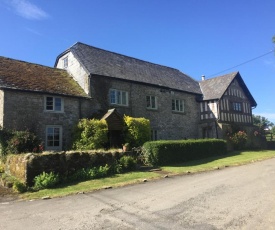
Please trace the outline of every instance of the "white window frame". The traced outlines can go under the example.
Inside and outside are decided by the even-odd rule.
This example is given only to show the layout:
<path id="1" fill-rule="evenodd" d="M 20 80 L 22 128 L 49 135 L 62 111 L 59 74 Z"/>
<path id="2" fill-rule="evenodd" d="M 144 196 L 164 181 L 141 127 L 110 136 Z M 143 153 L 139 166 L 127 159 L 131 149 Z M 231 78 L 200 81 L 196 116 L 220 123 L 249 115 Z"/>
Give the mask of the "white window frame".
<path id="1" fill-rule="evenodd" d="M 46 150 L 62 150 L 62 139 L 63 133 L 62 135 L 63 129 L 61 125 L 47 125 L 46 128 L 46 135 L 45 146 Z M 50 137 L 49 139 L 50 131 L 54 131 L 50 133 L 52 133 L 52 140 Z M 58 133 L 54 133 L 57 131 L 58 129 Z M 55 135 L 58 134 L 58 137 Z M 49 130 L 52 129 L 54 130 Z M 57 143 L 58 141 L 58 145 Z"/>
<path id="2" fill-rule="evenodd" d="M 64 57 L 62 60 L 63 64 L 63 68 L 66 68 L 64 69 L 68 68 L 68 56 Z"/>
<path id="3" fill-rule="evenodd" d="M 64 99 L 62 97 L 50 96 L 45 96 L 44 99 L 44 111 L 47 112 L 63 113 L 64 111 Z M 50 99 L 52 99 L 52 105 L 50 100 Z M 53 108 L 50 108 L 51 107 Z"/>
<path id="4" fill-rule="evenodd" d="M 157 110 L 158 106 L 157 105 L 157 97 L 153 96 L 146 96 L 146 108 L 148 109 Z"/>
<path id="5" fill-rule="evenodd" d="M 127 106 L 129 105 L 129 101 L 128 92 L 126 91 L 114 89 L 110 89 L 110 104 L 122 106 Z"/>
<path id="6" fill-rule="evenodd" d="M 184 113 L 185 111 L 185 105 L 184 100 L 178 99 L 172 99 L 172 110 L 173 112 L 177 112 Z"/>

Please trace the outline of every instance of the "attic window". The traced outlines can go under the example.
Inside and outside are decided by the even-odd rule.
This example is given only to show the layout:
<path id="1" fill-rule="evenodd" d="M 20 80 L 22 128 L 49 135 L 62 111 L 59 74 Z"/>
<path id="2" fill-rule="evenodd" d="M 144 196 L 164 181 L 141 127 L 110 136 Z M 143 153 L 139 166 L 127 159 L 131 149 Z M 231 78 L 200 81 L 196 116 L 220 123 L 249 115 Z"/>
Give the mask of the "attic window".
<path id="1" fill-rule="evenodd" d="M 63 61 L 63 67 L 66 68 L 68 67 L 68 56 L 62 59 Z"/>

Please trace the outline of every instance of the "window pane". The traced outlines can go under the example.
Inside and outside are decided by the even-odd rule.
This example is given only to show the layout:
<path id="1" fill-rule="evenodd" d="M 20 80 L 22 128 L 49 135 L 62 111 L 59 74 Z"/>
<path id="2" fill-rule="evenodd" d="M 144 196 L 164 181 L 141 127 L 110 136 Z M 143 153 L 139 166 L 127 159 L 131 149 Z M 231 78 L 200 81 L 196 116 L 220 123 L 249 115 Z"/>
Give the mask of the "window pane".
<path id="1" fill-rule="evenodd" d="M 179 111 L 179 102 L 180 101 L 176 100 L 176 111 Z"/>
<path id="2" fill-rule="evenodd" d="M 153 95 L 151 98 L 151 106 L 152 108 L 156 108 L 156 104 L 155 97 Z"/>
<path id="3" fill-rule="evenodd" d="M 55 111 L 61 111 L 62 106 L 61 105 L 62 101 L 61 98 L 55 98 Z"/>
<path id="4" fill-rule="evenodd" d="M 68 66 L 68 57 L 67 57 L 63 59 L 63 64 L 64 68 L 67 68 Z"/>
<path id="5" fill-rule="evenodd" d="M 172 109 L 174 112 L 176 108 L 175 107 L 175 100 L 172 100 Z"/>
<path id="6" fill-rule="evenodd" d="M 47 146 L 53 146 L 53 128 L 47 128 Z"/>
<path id="7" fill-rule="evenodd" d="M 116 98 L 115 100 L 116 97 L 115 90 L 111 90 L 110 93 L 110 102 L 111 104 L 115 104 L 116 102 Z"/>
<path id="8" fill-rule="evenodd" d="M 59 147 L 60 145 L 60 128 L 58 127 L 48 127 L 47 130 L 47 146 L 50 147 Z"/>
<path id="9" fill-rule="evenodd" d="M 47 97 L 46 100 L 46 110 L 53 110 L 53 97 Z"/>
<path id="10" fill-rule="evenodd" d="M 120 91 L 116 91 L 116 101 L 117 99 L 116 104 L 121 104 L 121 92 Z"/>
<path id="11" fill-rule="evenodd" d="M 122 103 L 123 105 L 127 105 L 127 97 L 126 92 L 122 92 Z"/>

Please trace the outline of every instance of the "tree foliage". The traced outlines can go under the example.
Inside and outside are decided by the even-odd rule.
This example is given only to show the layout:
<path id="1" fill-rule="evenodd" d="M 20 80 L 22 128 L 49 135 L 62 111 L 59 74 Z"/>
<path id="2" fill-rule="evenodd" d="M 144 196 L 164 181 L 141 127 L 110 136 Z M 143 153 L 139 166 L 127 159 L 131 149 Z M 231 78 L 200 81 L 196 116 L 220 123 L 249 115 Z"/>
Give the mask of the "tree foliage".
<path id="1" fill-rule="evenodd" d="M 253 113 L 253 124 L 259 127 L 260 130 L 263 130 L 274 126 L 274 123 L 270 122 L 267 118 L 264 117 L 259 115 L 254 115 Z"/>

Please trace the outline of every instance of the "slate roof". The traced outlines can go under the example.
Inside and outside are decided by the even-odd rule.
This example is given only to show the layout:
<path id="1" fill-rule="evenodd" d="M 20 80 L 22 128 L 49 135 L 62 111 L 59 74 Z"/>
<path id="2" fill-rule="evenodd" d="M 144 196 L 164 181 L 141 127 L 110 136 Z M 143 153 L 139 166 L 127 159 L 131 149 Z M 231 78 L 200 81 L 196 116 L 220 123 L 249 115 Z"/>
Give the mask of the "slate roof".
<path id="1" fill-rule="evenodd" d="M 12 59 L 0 56 L 0 89 L 8 89 L 38 92 L 55 94 L 62 95 L 81 97 L 87 97 L 84 91 L 73 79 L 65 70 L 56 69 L 40 65 L 17 60 Z"/>
<path id="2" fill-rule="evenodd" d="M 171 89 L 183 91 L 196 94 L 201 94 L 199 83 L 190 77 L 176 69 L 148 62 L 127 56 L 112 52 L 101 49 L 78 42 L 66 51 L 58 56 L 57 60 L 63 55 L 68 52 L 71 51 L 77 59 L 91 75 L 97 75 L 106 76 L 114 78 L 138 82 L 153 85 L 160 86 Z"/>
<path id="3" fill-rule="evenodd" d="M 227 89 L 230 85 L 232 81 L 236 78 L 238 81 L 243 90 L 250 101 L 251 102 L 251 106 L 257 106 L 257 104 L 255 100 L 248 89 L 241 76 L 238 72 L 234 72 L 232 73 L 217 77 L 201 81 L 199 82 L 203 96 L 203 100 L 212 100 L 219 99 L 223 96 Z"/>

